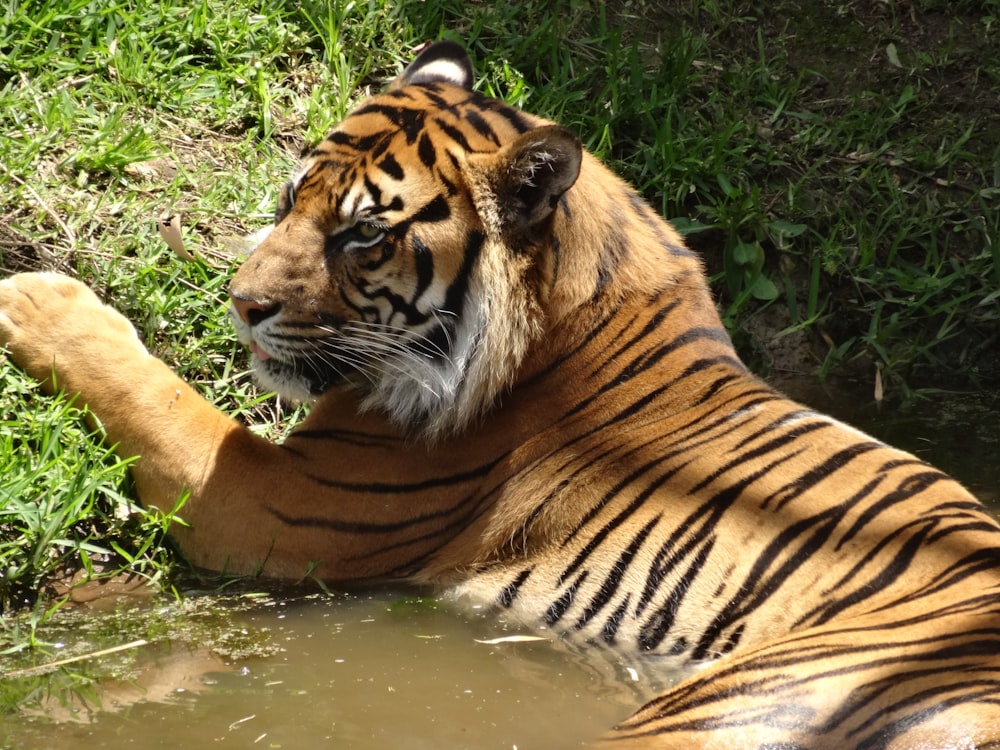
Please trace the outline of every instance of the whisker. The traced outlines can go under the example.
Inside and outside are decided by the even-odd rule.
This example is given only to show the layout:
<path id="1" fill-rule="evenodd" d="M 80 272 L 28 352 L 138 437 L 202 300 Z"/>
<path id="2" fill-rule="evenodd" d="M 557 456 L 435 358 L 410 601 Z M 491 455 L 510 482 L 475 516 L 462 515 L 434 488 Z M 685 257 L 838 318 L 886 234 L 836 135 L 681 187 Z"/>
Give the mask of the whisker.
<path id="1" fill-rule="evenodd" d="M 324 350 L 328 343 L 322 339 L 306 339 L 312 351 L 306 355 L 305 359 L 316 374 L 318 378 L 323 378 L 324 374 L 316 362 L 317 360 L 331 369 L 342 379 L 348 379 L 349 375 L 340 366 L 347 365 L 367 379 L 370 383 L 375 384 L 375 378 L 368 370 L 368 362 L 355 356 L 348 350 L 332 354 Z"/>
<path id="2" fill-rule="evenodd" d="M 335 332 L 340 333 L 352 333 L 386 337 L 398 340 L 409 348 L 422 347 L 422 353 L 432 356 L 447 358 L 451 355 L 427 335 L 413 330 L 380 323 L 350 323 Z M 450 348 L 452 342 L 449 327 L 443 323 L 439 323 L 444 331 Z M 333 333 L 336 329 L 325 327 L 320 327 Z M 436 319 L 436 310 L 434 314 Z"/>
<path id="3" fill-rule="evenodd" d="M 431 314 L 438 323 L 443 331 L 447 342 L 449 351 L 454 351 L 455 344 L 452 335 L 452 327 L 441 321 L 439 316 L 444 315 L 448 315 L 453 317 L 457 321 L 458 316 L 453 312 L 444 310 L 434 309 Z"/>
<path id="4" fill-rule="evenodd" d="M 442 359 L 450 364 L 454 364 L 451 355 L 426 336 L 404 329 L 377 324 L 349 324 L 341 330 L 330 332 L 342 337 L 346 334 L 352 334 L 348 337 L 351 346 L 356 348 L 366 344 L 370 347 L 378 346 L 381 353 L 387 355 L 397 355 L 405 359 L 411 359 L 418 356 L 428 360 Z"/>
<path id="5" fill-rule="evenodd" d="M 433 340 L 428 334 L 398 326 L 379 322 L 353 321 L 336 326 L 326 322 L 295 325 L 274 338 L 281 341 L 280 352 L 271 353 L 288 364 L 296 377 L 322 387 L 336 381 L 368 382 L 376 391 L 383 388 L 398 389 L 412 383 L 436 398 L 442 398 L 454 389 L 456 380 L 448 375 L 458 369 L 452 353 L 454 329 L 455 314 L 444 310 L 433 310 L 430 315 L 447 343 L 443 347 L 438 333 Z"/>
<path id="6" fill-rule="evenodd" d="M 374 385 L 379 371 L 391 370 L 405 376 L 414 376 L 413 368 L 407 368 L 392 360 L 385 357 L 386 354 L 407 355 L 407 350 L 378 345 L 383 342 L 355 340 L 335 341 L 322 339 L 315 342 L 314 346 L 323 359 L 332 365 L 337 361 L 350 365 Z M 371 357 L 363 358 L 358 356 L 359 352 L 371 354 Z M 414 382 L 419 382 L 419 378 L 414 378 Z"/>

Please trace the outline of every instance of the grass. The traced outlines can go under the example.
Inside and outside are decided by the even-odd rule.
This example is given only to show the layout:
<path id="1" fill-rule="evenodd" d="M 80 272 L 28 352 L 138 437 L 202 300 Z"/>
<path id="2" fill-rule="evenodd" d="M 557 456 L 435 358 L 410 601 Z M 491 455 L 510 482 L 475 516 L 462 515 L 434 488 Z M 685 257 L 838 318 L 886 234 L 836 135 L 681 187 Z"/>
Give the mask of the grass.
<path id="1" fill-rule="evenodd" d="M 319 140 L 358 100 L 400 69 L 418 43 L 445 35 L 464 42 L 476 58 L 480 89 L 563 123 L 636 186 L 704 253 L 727 323 L 744 355 L 761 370 L 791 367 L 771 356 L 775 342 L 794 342 L 796 368 L 815 373 L 873 376 L 877 367 L 893 395 L 929 383 L 1000 381 L 1000 47 L 1000 0 L 918 1 L 912 4 L 785 0 L 765 4 L 718 0 L 493 4 L 484 2 L 308 2 L 205 0 L 182 4 L 129 0 L 0 0 L 0 268 L 4 273 L 52 267 L 85 279 L 136 323 L 146 344 L 219 406 L 277 436 L 295 419 L 250 384 L 227 319 L 225 288 L 244 247 L 241 238 L 267 223 L 281 184 L 305 144 Z M 11 365 L 0 363 L 0 652 L 45 647 L 44 625 L 56 605 L 46 586 L 69 571 L 126 570 L 169 582 L 173 559 L 162 545 L 164 517 L 147 516 L 133 504 L 126 464 L 98 445 L 66 400 L 42 396 Z M 155 230 L 159 217 L 179 214 L 186 243 L 198 260 L 185 263 L 170 252 Z"/>

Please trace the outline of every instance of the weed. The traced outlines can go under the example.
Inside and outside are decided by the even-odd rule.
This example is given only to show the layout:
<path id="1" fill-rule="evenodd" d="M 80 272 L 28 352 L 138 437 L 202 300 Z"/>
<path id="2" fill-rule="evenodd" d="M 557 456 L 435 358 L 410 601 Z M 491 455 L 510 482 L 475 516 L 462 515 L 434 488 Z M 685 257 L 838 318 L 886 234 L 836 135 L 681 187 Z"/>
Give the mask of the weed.
<path id="1" fill-rule="evenodd" d="M 163 563 L 162 540 L 172 515 L 146 511 L 133 518 L 138 509 L 127 495 L 126 469 L 129 461 L 117 458 L 109 448 L 101 446 L 98 436 L 82 426 L 82 415 L 62 398 L 32 400 L 33 385 L 9 376 L 6 386 L 15 386 L 30 408 L 0 413 L 0 472 L 4 479 L 0 499 L 0 615 L 28 607 L 33 613 L 25 633 L 24 645 L 35 645 L 35 630 L 51 612 L 51 603 L 38 596 L 54 576 L 78 570 L 93 571 L 95 563 L 157 580 Z"/>

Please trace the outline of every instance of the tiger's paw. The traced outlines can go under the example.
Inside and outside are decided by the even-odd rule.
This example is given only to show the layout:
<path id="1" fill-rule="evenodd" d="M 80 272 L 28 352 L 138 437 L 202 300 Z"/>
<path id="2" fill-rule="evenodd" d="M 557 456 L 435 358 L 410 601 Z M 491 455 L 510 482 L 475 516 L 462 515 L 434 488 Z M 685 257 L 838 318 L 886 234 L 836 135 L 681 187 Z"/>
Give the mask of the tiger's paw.
<path id="1" fill-rule="evenodd" d="M 56 273 L 22 273 L 0 281 L 0 345 L 7 349 L 13 361 L 30 375 L 41 381 L 49 381 L 55 374 L 57 382 L 78 369 L 92 376 L 103 361 L 110 368 L 110 361 L 145 353 L 134 328 L 122 315 L 102 303 L 86 285 L 72 278 Z"/>

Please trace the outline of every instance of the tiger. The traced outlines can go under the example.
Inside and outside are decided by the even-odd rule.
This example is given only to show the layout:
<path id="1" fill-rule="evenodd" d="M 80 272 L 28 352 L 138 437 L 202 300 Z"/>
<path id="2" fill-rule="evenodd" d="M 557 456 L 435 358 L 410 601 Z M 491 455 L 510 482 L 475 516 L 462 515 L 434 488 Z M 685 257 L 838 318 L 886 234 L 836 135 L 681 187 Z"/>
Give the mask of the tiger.
<path id="1" fill-rule="evenodd" d="M 593 741 L 614 750 L 684 748 L 973 748 L 1000 744 L 1000 528 L 981 503 L 948 475 L 841 422 L 790 400 L 747 371 L 720 320 L 701 261 L 669 223 L 588 151 L 571 130 L 474 91 L 474 65 L 460 43 L 439 40 L 426 48 L 381 92 L 359 103 L 302 161 L 281 190 L 272 230 L 238 268 L 229 287 L 232 317 L 258 379 L 268 389 L 311 404 L 305 420 L 281 442 L 268 442 L 211 404 L 142 345 L 132 325 L 79 281 L 54 273 L 22 273 L 0 281 L 0 339 L 13 362 L 50 389 L 69 393 L 96 415 L 119 455 L 140 457 L 131 465 L 138 495 L 146 506 L 168 508 L 188 496 L 171 536 L 193 567 L 295 580 L 307 573 L 333 586 L 386 580 L 430 588 L 586 650 L 606 649 L 658 670 L 687 670 L 685 676 Z"/>

